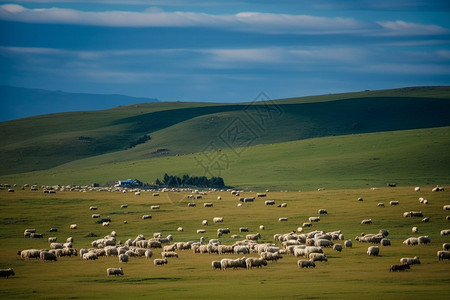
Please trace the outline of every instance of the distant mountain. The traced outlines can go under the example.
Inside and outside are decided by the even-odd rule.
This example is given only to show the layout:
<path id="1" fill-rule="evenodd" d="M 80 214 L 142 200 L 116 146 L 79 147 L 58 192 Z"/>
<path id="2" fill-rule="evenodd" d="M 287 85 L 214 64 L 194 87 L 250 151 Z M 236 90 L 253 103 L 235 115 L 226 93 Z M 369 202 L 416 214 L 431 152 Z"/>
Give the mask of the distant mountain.
<path id="1" fill-rule="evenodd" d="M 119 106 L 141 103 L 158 102 L 158 99 L 133 97 L 115 94 L 97 94 L 75 93 L 70 93 L 59 91 L 52 91 L 40 89 L 34 89 L 0 85 L 0 101 L 2 108 L 0 111 L 0 121 L 4 121 L 39 115 L 72 111 L 86 111 L 107 109 Z"/>

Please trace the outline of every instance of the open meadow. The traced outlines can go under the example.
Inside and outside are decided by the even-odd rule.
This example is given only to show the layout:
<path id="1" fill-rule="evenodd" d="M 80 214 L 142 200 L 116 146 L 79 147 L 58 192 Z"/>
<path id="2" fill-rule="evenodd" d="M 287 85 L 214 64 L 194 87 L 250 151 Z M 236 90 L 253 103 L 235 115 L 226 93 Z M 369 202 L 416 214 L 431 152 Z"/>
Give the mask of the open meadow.
<path id="1" fill-rule="evenodd" d="M 422 186 L 420 193 L 409 187 L 345 189 L 299 192 L 269 191 L 266 198 L 256 198 L 254 202 L 242 203 L 228 191 L 209 192 L 200 199 L 194 200 L 186 198 L 190 192 L 171 192 L 153 196 L 152 192 L 131 193 L 111 192 L 59 192 L 52 194 L 15 188 L 15 192 L 0 189 L 0 268 L 14 268 L 15 276 L 0 279 L 0 299 L 43 298 L 47 299 L 76 298 L 90 299 L 113 298 L 136 299 L 142 298 L 229 299 L 233 297 L 291 299 L 327 299 L 331 298 L 370 299 L 447 299 L 450 291 L 450 260 L 438 261 L 437 251 L 442 250 L 442 244 L 450 242 L 450 236 L 441 236 L 439 231 L 450 228 L 450 222 L 445 219 L 450 213 L 442 208 L 450 203 L 448 191 L 431 193 L 432 186 Z M 316 268 L 301 269 L 297 265 L 298 257 L 286 254 L 277 262 L 270 261 L 263 268 L 244 269 L 212 270 L 211 263 L 214 259 L 243 257 L 236 254 L 194 254 L 192 250 L 175 250 L 180 258 L 168 258 L 168 265 L 155 266 L 152 259 L 161 257 L 161 249 L 152 249 L 154 255 L 149 261 L 144 257 L 130 257 L 129 263 L 119 263 L 117 256 L 103 257 L 93 261 L 84 260 L 79 257 L 60 257 L 57 262 L 43 262 L 38 259 L 22 260 L 16 251 L 27 249 L 49 249 L 48 237 L 55 236 L 62 243 L 69 237 L 74 237 L 73 249 L 90 248 L 92 241 L 110 234 L 113 230 L 117 232 L 117 243 L 136 238 L 139 233 L 149 239 L 158 231 L 165 237 L 171 233 L 174 242 L 198 241 L 202 235 L 208 240 L 217 238 L 217 228 L 229 228 L 231 232 L 220 237 L 222 244 L 230 245 L 245 238 L 246 233 L 239 233 L 239 227 L 247 227 L 250 233 L 261 233 L 260 243 L 273 243 L 280 247 L 280 243 L 274 241 L 273 234 L 295 232 L 309 217 L 318 216 L 318 209 L 327 209 L 328 214 L 319 216 L 321 221 L 303 229 L 303 233 L 317 230 L 332 231 L 341 230 L 346 239 L 352 239 L 353 247 L 338 252 L 330 248 L 323 248 L 328 262 L 316 262 Z M 369 256 L 366 252 L 371 244 L 356 242 L 355 237 L 365 233 L 377 233 L 382 229 L 388 231 L 392 246 L 380 246 L 380 256 Z M 419 256 L 421 263 L 404 272 L 388 272 L 391 265 L 400 263 L 400 258 Z M 412 236 L 430 236 L 431 244 L 406 247 L 402 242 Z M 109 227 L 104 227 L 90 216 L 95 213 L 112 218 Z M 422 222 L 422 218 L 403 218 L 405 211 L 421 211 L 430 222 Z M 42 239 L 24 238 L 23 233 L 29 227 L 44 235 Z M 123 267 L 124 276 L 107 276 L 106 269 Z M 239 197 L 256 197 L 256 192 L 243 192 Z M 224 217 L 223 223 L 213 223 L 213 217 Z M 275 200 L 275 206 L 266 206 L 264 200 Z M 362 226 L 361 221 L 370 218 L 374 223 Z M 427 205 L 419 203 L 419 196 L 430 201 Z M 152 214 L 152 219 L 142 220 L 144 214 Z M 419 233 L 411 233 L 412 226 L 418 226 Z M 389 201 L 399 201 L 399 206 L 390 206 Z M 214 207 L 203 207 L 204 202 L 212 202 Z M 197 207 L 188 207 L 188 202 L 196 202 Z M 98 206 L 98 211 L 89 211 L 90 206 Z M 161 205 L 159 210 L 149 209 L 153 205 Z M 204 218 L 210 222 L 208 226 L 201 225 Z M 197 234 L 196 229 L 206 229 L 205 233 Z M 70 224 L 76 224 L 78 229 L 69 229 Z M 245 257 L 260 257 L 255 252 Z M 51 227 L 58 228 L 57 232 L 48 232 Z M 240 239 L 231 238 L 232 234 L 241 235 Z M 288 218 L 286 222 L 278 222 L 281 217 Z M 384 203 L 386 207 L 378 207 L 377 203 Z M 128 208 L 121 208 L 121 204 L 128 204 Z M 277 207 L 284 202 L 288 207 Z M 183 232 L 178 232 L 177 227 L 183 227 Z M 264 231 L 258 228 L 264 224 Z M 333 243 L 343 244 L 342 240 Z"/>

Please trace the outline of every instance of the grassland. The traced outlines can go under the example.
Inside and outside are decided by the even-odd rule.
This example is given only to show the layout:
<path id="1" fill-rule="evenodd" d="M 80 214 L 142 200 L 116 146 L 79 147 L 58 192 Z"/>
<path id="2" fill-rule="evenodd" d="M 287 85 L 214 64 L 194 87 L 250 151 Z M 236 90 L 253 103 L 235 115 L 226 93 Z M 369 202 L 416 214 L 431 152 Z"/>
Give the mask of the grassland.
<path id="1" fill-rule="evenodd" d="M 8 183 L 48 185 L 61 184 L 90 184 L 94 182 L 102 184 L 128 178 L 137 178 L 144 182 L 152 183 L 158 178 L 162 179 L 165 172 L 180 176 L 187 174 L 194 176 L 211 176 L 220 174 L 213 163 L 208 163 L 207 157 L 217 157 L 215 161 L 220 162 L 219 157 L 223 157 L 220 173 L 227 185 L 248 189 L 261 190 L 268 188 L 279 190 L 315 190 L 319 187 L 330 189 L 378 187 L 393 181 L 399 185 L 419 185 L 448 184 L 450 179 L 450 150 L 449 127 L 423 129 L 329 137 L 266 145 L 257 145 L 245 148 L 225 149 L 216 153 L 205 152 L 182 156 L 166 156 L 130 161 L 115 161 L 110 157 L 101 156 L 82 160 L 44 171 L 0 176 L 0 182 Z M 139 152 L 144 145 L 135 147 Z M 200 166 L 198 161 L 205 163 L 205 167 Z M 211 174 L 207 173 L 206 167 L 210 167 Z"/>
<path id="2" fill-rule="evenodd" d="M 186 193 L 162 193 L 160 197 L 153 197 L 151 193 L 143 193 L 139 196 L 129 193 L 86 192 L 60 192 L 53 194 L 18 190 L 14 194 L 0 189 L 0 268 L 13 267 L 17 276 L 0 280 L 0 299 L 59 299 L 63 298 L 98 299 L 112 298 L 141 299 L 145 298 L 228 299 L 235 297 L 244 297 L 252 299 L 327 299 L 331 298 L 366 299 L 448 299 L 450 276 L 450 261 L 438 261 L 436 253 L 449 238 L 440 236 L 440 230 L 450 228 L 441 206 L 449 204 L 448 191 L 431 193 L 432 186 L 422 186 L 422 193 L 413 192 L 413 187 L 381 188 L 377 190 L 363 189 L 326 190 L 319 192 L 268 192 L 268 199 L 287 203 L 287 208 L 266 207 L 261 199 L 237 208 L 238 199 L 227 192 L 213 192 L 199 200 L 196 208 L 187 207 Z M 168 265 L 159 268 L 143 258 L 131 258 L 128 264 L 119 264 L 117 257 L 103 257 L 96 261 L 83 261 L 79 257 L 61 258 L 58 262 L 22 261 L 16 254 L 17 250 L 32 248 L 48 248 L 47 236 L 54 235 L 61 241 L 72 235 L 75 248 L 88 248 L 94 238 L 86 236 L 91 232 L 101 237 L 115 230 L 118 234 L 118 240 L 132 239 L 141 233 L 148 238 L 155 232 L 173 235 L 175 241 L 199 240 L 196 229 L 203 228 L 207 230 L 204 235 L 207 239 L 215 238 L 217 228 L 229 227 L 232 234 L 238 234 L 238 227 L 248 227 L 251 232 L 257 232 L 260 224 L 265 224 L 261 242 L 272 242 L 274 233 L 285 233 L 296 229 L 311 216 L 317 216 L 318 208 L 326 208 L 329 212 L 311 230 L 342 230 L 345 237 L 353 240 L 353 249 L 345 249 L 340 253 L 330 249 L 325 250 L 329 262 L 317 263 L 316 269 L 299 269 L 296 264 L 297 258 L 287 255 L 276 263 L 270 263 L 262 269 L 217 271 L 211 270 L 210 261 L 223 257 L 237 257 L 237 255 L 194 254 L 190 251 L 179 251 L 180 258 L 169 259 Z M 381 229 L 389 229 L 392 246 L 381 248 L 379 257 L 369 257 L 366 253 L 368 245 L 354 241 L 354 237 L 363 233 L 376 233 Z M 399 263 L 400 257 L 411 257 L 420 256 L 421 265 L 414 265 L 409 272 L 389 273 L 389 265 Z M 90 205 L 97 205 L 99 214 L 113 218 L 109 228 L 102 227 L 91 218 Z M 405 246 L 401 242 L 409 236 L 430 235 L 431 245 Z M 421 211 L 430 218 L 430 223 L 422 223 L 420 218 L 402 218 L 402 212 L 411 210 Z M 45 239 L 28 239 L 23 237 L 24 228 L 33 228 L 45 234 Z M 125 277 L 106 277 L 106 268 L 123 266 Z M 212 217 L 224 216 L 224 223 L 212 224 Z M 373 225 L 360 225 L 361 219 L 372 218 Z M 228 245 L 235 241 L 225 234 L 221 240 Z M 214 202 L 214 208 L 203 208 L 202 202 Z M 418 197 L 429 199 L 429 205 L 419 204 Z M 142 220 L 141 216 L 148 213 L 154 215 L 151 220 Z M 392 207 L 387 204 L 392 200 L 398 200 L 401 205 Z M 159 211 L 150 211 L 150 206 L 156 204 L 162 207 Z M 68 229 L 71 223 L 78 223 L 77 231 Z M 418 225 L 419 234 L 413 235 L 410 229 Z M 48 233 L 49 227 L 58 227 L 58 233 Z M 201 225 L 203 218 L 211 222 L 207 227 Z M 288 222 L 278 222 L 278 217 L 288 217 Z M 379 202 L 386 203 L 386 208 L 376 207 Z M 176 232 L 178 226 L 184 226 L 184 232 Z M 241 196 L 254 196 L 255 193 L 246 192 Z M 126 210 L 119 207 L 124 203 L 129 204 Z M 154 257 L 158 257 L 160 250 L 154 250 Z M 357 197 L 363 197 L 364 201 L 358 202 Z M 221 201 L 216 200 L 218 195 L 223 196 Z"/>

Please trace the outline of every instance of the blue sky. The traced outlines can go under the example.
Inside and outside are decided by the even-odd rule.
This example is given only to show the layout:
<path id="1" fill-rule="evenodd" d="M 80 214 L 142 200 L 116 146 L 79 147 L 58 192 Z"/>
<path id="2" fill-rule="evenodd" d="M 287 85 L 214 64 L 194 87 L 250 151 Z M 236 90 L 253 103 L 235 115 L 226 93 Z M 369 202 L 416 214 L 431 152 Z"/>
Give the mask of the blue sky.
<path id="1" fill-rule="evenodd" d="M 164 101 L 216 101 L 225 102 L 252 101 L 262 90 L 273 99 L 289 97 L 422 85 L 450 85 L 450 3 L 446 1 L 409 0 L 347 1 L 316 0 L 278 1 L 240 1 L 130 0 L 54 1 L 50 0 L 8 1 L 0 0 L 0 84 L 72 92 L 116 94 L 155 98 Z"/>

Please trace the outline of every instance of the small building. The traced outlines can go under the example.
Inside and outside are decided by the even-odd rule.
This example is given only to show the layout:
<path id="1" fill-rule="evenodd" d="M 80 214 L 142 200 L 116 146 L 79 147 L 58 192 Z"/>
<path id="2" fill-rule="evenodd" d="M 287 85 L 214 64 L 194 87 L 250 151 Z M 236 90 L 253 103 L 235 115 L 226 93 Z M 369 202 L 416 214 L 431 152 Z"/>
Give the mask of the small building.
<path id="1" fill-rule="evenodd" d="M 124 180 L 118 181 L 118 183 L 114 186 L 121 187 L 129 187 L 127 188 L 136 187 L 142 187 L 143 185 L 143 183 L 137 179 L 131 180 L 133 179 L 126 179 L 128 180 Z"/>

